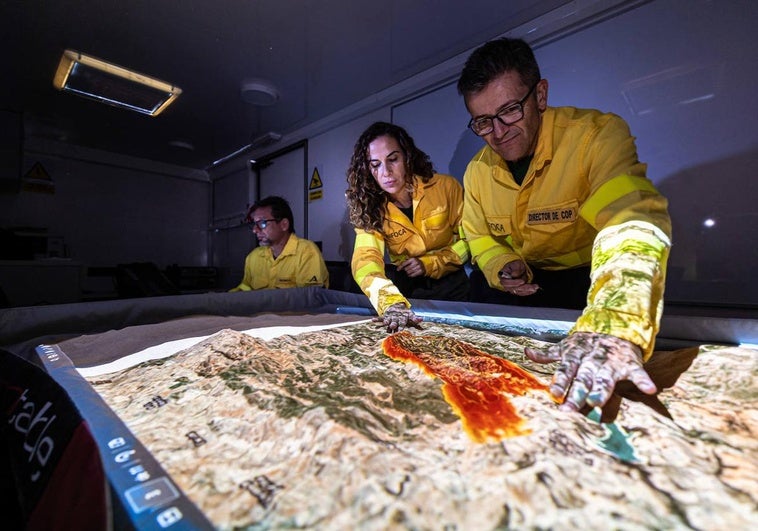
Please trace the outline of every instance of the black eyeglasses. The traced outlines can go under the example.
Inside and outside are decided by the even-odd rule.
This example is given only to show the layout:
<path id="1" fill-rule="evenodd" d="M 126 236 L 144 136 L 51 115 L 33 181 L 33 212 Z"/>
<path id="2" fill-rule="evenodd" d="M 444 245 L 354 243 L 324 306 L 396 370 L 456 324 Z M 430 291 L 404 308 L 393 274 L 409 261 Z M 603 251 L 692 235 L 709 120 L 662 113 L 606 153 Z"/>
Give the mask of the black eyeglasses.
<path id="1" fill-rule="evenodd" d="M 254 226 L 255 226 L 260 230 L 262 230 L 266 228 L 270 222 L 278 222 L 281 220 L 279 219 L 271 218 L 273 219 L 268 219 L 254 220 L 249 223 Z"/>
<path id="2" fill-rule="evenodd" d="M 500 110 L 494 116 L 484 116 L 471 119 L 467 126 L 477 135 L 481 137 L 490 133 L 494 130 L 494 119 L 496 119 L 505 126 L 511 125 L 522 119 L 524 115 L 524 104 L 533 92 L 540 81 L 537 81 L 531 88 L 523 99 Z"/>

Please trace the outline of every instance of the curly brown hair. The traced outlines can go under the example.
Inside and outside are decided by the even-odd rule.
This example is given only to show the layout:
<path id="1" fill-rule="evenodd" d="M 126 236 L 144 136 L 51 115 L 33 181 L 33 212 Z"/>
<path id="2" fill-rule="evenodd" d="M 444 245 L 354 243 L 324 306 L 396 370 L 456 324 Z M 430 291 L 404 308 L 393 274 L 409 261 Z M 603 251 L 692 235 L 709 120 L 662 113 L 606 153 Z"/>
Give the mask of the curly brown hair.
<path id="1" fill-rule="evenodd" d="M 348 188 L 346 194 L 350 222 L 354 226 L 364 230 L 381 232 L 386 208 L 389 198 L 372 175 L 368 157 L 369 144 L 381 136 L 390 136 L 397 141 L 404 155 L 407 174 L 412 175 L 413 180 L 420 178 L 425 184 L 433 177 L 434 170 L 430 157 L 416 146 L 414 140 L 402 127 L 386 122 L 375 122 L 364 131 L 356 142 L 347 173 Z"/>

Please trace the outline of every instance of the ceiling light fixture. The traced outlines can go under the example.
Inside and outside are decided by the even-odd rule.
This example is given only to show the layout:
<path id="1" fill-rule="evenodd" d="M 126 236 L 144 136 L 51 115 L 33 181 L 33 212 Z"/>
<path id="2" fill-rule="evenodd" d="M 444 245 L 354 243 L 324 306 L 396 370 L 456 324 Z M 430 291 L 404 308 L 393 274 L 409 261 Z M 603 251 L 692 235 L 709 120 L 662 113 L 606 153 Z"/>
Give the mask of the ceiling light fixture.
<path id="1" fill-rule="evenodd" d="M 269 106 L 275 103 L 279 100 L 279 93 L 275 86 L 270 81 L 260 78 L 248 78 L 241 83 L 240 94 L 242 100 L 247 103 L 258 106 Z"/>
<path id="2" fill-rule="evenodd" d="M 177 140 L 172 140 L 168 142 L 169 146 L 188 150 L 189 151 L 194 151 L 196 146 L 190 142 L 185 140 L 175 139 Z"/>
<path id="3" fill-rule="evenodd" d="M 182 93 L 181 89 L 170 84 L 72 50 L 65 50 L 62 56 L 52 84 L 58 89 L 112 105 L 152 116 L 157 116 Z"/>
<path id="4" fill-rule="evenodd" d="M 253 139 L 250 145 L 252 149 L 257 149 L 269 146 L 281 140 L 282 136 L 281 134 L 271 131 L 270 131 Z"/>

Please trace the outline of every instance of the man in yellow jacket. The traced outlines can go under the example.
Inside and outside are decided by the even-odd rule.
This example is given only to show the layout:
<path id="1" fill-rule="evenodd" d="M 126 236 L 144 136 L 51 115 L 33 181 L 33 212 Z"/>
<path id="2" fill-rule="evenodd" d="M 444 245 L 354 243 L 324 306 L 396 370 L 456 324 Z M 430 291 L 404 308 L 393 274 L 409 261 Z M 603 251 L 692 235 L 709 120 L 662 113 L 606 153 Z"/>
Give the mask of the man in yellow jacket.
<path id="1" fill-rule="evenodd" d="M 473 261 L 488 285 L 503 294 L 504 302 L 585 308 L 568 337 L 542 352 L 527 349 L 527 356 L 538 362 L 561 361 L 550 390 L 568 411 L 604 405 L 618 380 L 629 379 L 647 394 L 657 390 L 641 364 L 651 354 L 661 318 L 666 265 L 670 243 L 671 226 L 665 199 L 645 176 L 646 166 L 638 160 L 634 140 L 626 123 L 616 115 L 569 107 L 547 107 L 548 81 L 542 78 L 531 48 L 523 40 L 499 39 L 485 44 L 470 54 L 457 85 L 472 118 L 468 126 L 488 144 L 471 160 L 464 176 L 465 191 L 463 225 Z"/>
<path id="2" fill-rule="evenodd" d="M 328 287 L 329 275 L 321 253 L 316 244 L 306 239 L 298 238 L 294 232 L 294 224 L 292 211 L 286 200 L 277 196 L 270 196 L 256 202 L 249 208 L 247 219 L 260 245 L 247 255 L 242 283 L 229 291 L 246 291 L 262 289 L 287 288 L 313 286 Z"/>

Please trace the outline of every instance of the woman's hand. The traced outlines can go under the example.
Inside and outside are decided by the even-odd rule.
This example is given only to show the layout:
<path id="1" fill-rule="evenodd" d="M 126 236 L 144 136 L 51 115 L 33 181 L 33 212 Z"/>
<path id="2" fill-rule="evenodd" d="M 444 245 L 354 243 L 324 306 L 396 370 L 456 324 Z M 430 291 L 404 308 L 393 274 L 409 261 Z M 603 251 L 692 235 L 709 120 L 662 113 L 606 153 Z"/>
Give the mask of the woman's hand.
<path id="1" fill-rule="evenodd" d="M 387 332 L 390 333 L 398 332 L 409 327 L 421 328 L 420 324 L 424 319 L 417 315 L 409 308 L 402 303 L 396 303 L 386 309 L 383 315 L 372 320 L 375 322 L 380 322 L 387 327 Z"/>
<path id="2" fill-rule="evenodd" d="M 404 271 L 409 278 L 424 276 L 426 272 L 425 266 L 421 260 L 417 258 L 409 258 L 396 266 L 398 271 Z"/>

